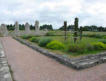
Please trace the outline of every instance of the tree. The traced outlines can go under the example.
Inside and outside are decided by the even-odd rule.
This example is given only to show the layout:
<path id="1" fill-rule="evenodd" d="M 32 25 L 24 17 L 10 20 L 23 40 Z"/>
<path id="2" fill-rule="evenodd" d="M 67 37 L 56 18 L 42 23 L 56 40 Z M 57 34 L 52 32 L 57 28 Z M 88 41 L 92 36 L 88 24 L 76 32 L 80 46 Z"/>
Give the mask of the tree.
<path id="1" fill-rule="evenodd" d="M 30 29 L 33 30 L 35 30 L 35 27 L 32 25 L 30 25 Z"/>
<path id="2" fill-rule="evenodd" d="M 67 30 L 74 30 L 74 25 L 69 25 L 67 28 Z"/>
<path id="3" fill-rule="evenodd" d="M 82 26 L 82 30 L 85 31 L 100 31 L 101 32 L 106 31 L 106 27 L 104 27 L 100 26 L 100 27 L 93 25 L 89 26 Z"/>
<path id="4" fill-rule="evenodd" d="M 10 31 L 15 29 L 15 26 L 11 24 L 9 25 L 7 25 L 7 29 Z"/>
<path id="5" fill-rule="evenodd" d="M 25 25 L 24 24 L 20 25 L 22 24 L 19 24 L 19 30 L 25 30 Z"/>
<path id="6" fill-rule="evenodd" d="M 49 30 L 53 30 L 53 29 L 52 25 L 48 25 L 47 24 L 40 26 L 40 30 L 45 30 L 45 29 Z"/>
<path id="7" fill-rule="evenodd" d="M 74 30 L 74 25 L 68 25 L 66 30 L 70 31 L 68 30 Z M 64 26 L 63 26 L 58 29 L 60 30 L 64 30 Z"/>

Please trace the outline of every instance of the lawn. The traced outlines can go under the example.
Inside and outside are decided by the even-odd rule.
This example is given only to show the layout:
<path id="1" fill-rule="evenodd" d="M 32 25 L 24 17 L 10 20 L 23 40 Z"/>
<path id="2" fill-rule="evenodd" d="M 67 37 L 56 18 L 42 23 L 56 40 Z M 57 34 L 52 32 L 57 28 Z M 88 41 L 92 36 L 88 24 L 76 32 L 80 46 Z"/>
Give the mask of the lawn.
<path id="1" fill-rule="evenodd" d="M 91 54 L 96 54 L 100 52 L 106 51 L 106 42 L 105 35 L 106 37 L 106 32 L 84 32 L 83 35 L 84 35 L 81 41 L 79 38 L 79 36 L 77 41 L 78 42 L 74 43 L 73 38 L 73 34 L 71 32 L 67 32 L 67 40 L 64 40 L 64 32 L 62 31 L 51 31 L 49 32 L 44 36 L 22 36 L 22 38 L 27 40 L 33 43 L 33 44 L 37 44 L 43 48 L 44 48 L 51 51 L 56 53 L 58 54 L 62 54 L 73 57 L 74 56 L 79 56 Z M 92 34 L 93 36 L 90 35 Z M 98 36 L 99 35 L 101 36 Z"/>

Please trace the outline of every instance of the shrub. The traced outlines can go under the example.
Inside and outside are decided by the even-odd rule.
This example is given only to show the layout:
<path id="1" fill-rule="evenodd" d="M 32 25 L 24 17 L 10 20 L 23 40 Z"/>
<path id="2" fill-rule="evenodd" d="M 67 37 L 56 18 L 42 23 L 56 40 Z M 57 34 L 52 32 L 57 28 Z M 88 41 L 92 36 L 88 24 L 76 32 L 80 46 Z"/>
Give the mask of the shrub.
<path id="1" fill-rule="evenodd" d="M 87 34 L 82 36 L 88 37 L 92 37 L 99 38 L 103 38 L 103 35 L 95 34 Z"/>
<path id="2" fill-rule="evenodd" d="M 32 37 L 31 35 L 24 35 L 22 36 L 21 37 L 21 38 L 26 39 L 28 39 Z"/>
<path id="3" fill-rule="evenodd" d="M 105 44 L 101 42 L 96 42 L 98 43 L 92 43 L 93 46 L 95 50 L 100 50 L 105 49 Z"/>
<path id="4" fill-rule="evenodd" d="M 50 41 L 52 42 L 48 43 L 46 47 L 50 49 L 56 50 L 63 49 L 64 49 L 64 44 L 58 41 L 54 40 L 55 41 Z"/>
<path id="5" fill-rule="evenodd" d="M 88 51 L 92 51 L 95 50 L 93 45 L 89 44 L 87 44 L 86 47 Z"/>
<path id="6" fill-rule="evenodd" d="M 50 42 L 53 40 L 50 38 L 41 38 L 39 41 L 39 46 L 44 47 Z"/>
<path id="7" fill-rule="evenodd" d="M 106 39 L 106 36 L 103 36 L 103 39 Z"/>
<path id="8" fill-rule="evenodd" d="M 105 45 L 104 49 L 106 50 L 106 44 L 103 45 Z"/>
<path id="9" fill-rule="evenodd" d="M 77 44 L 74 44 L 70 45 L 68 49 L 69 49 L 69 52 L 72 52 L 83 53 L 87 51 L 86 46 Z"/>
<path id="10" fill-rule="evenodd" d="M 29 39 L 29 41 L 38 43 L 39 39 L 35 37 L 33 37 Z"/>
<path id="11" fill-rule="evenodd" d="M 94 37 L 97 38 L 102 38 L 104 36 L 97 34 L 95 34 Z"/>
<path id="12" fill-rule="evenodd" d="M 97 43 L 93 43 L 89 44 L 90 43 L 86 44 L 73 44 L 71 45 L 67 48 L 69 52 L 81 53 L 85 53 L 90 51 L 101 50 L 106 50 L 106 44 L 105 44 L 101 42 L 95 42 Z"/>
<path id="13" fill-rule="evenodd" d="M 54 36 L 55 35 L 54 32 L 48 32 L 47 31 L 46 36 Z"/>
<path id="14" fill-rule="evenodd" d="M 103 39 L 98 41 L 101 42 L 105 44 L 106 44 L 106 39 Z"/>

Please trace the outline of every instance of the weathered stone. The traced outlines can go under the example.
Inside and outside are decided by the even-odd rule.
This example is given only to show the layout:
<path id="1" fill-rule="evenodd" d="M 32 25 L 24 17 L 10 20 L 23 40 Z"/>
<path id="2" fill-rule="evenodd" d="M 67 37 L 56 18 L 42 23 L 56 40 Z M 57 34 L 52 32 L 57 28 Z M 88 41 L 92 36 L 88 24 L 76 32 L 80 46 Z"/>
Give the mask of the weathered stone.
<path id="1" fill-rule="evenodd" d="M 39 21 L 36 21 L 35 24 L 35 31 L 39 31 Z"/>
<path id="2" fill-rule="evenodd" d="M 3 36 L 8 36 L 8 32 L 7 27 L 5 24 L 1 24 L 1 28 L 0 29 L 2 31 L 0 31 Z"/>
<path id="3" fill-rule="evenodd" d="M 29 34 L 30 32 L 30 26 L 27 22 L 25 25 L 25 30 L 26 34 Z"/>
<path id="4" fill-rule="evenodd" d="M 15 35 L 19 35 L 19 25 L 17 21 L 15 24 Z"/>

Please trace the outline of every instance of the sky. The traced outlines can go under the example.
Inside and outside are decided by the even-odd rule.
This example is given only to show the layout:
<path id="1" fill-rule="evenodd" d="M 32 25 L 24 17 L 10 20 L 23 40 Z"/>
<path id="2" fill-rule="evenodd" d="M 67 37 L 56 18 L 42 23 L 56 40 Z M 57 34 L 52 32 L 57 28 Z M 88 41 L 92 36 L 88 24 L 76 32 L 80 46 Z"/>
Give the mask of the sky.
<path id="1" fill-rule="evenodd" d="M 56 29 L 62 26 L 64 21 L 67 21 L 68 23 L 68 25 L 73 24 L 74 24 L 74 18 L 77 17 L 79 18 L 79 24 L 80 26 L 89 25 L 105 26 L 106 28 L 106 0 L 0 0 L 0 24 L 4 23 L 5 24 L 13 24 L 17 21 L 21 24 L 25 24 L 27 21 L 30 24 L 34 24 L 36 20 L 39 20 L 40 24 L 40 25 L 47 24 L 52 24 L 54 29 Z"/>

